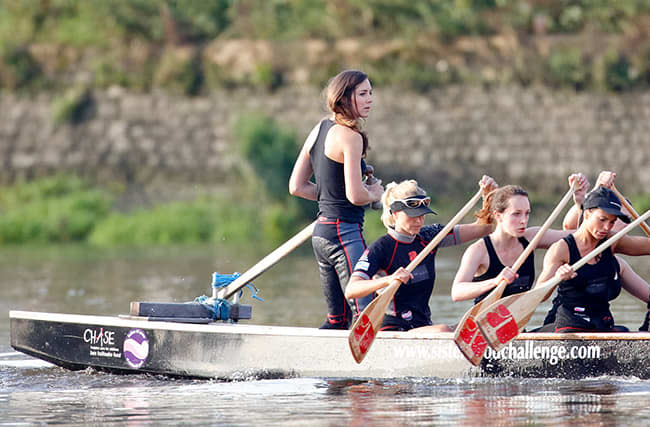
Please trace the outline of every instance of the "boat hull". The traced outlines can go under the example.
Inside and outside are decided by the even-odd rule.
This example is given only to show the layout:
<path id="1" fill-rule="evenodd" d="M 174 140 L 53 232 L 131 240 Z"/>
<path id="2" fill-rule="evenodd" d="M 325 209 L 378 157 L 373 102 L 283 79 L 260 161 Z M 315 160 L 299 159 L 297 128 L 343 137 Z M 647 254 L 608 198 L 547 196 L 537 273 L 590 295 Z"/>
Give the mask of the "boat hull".
<path id="1" fill-rule="evenodd" d="M 10 311 L 11 344 L 16 350 L 72 370 L 91 368 L 118 373 L 144 373 L 229 380 L 295 377 L 362 378 L 436 377 L 451 378 L 494 376 L 582 378 L 604 375 L 631 376 L 647 379 L 650 375 L 647 359 L 650 348 L 650 333 L 592 334 L 522 334 L 498 354 L 488 350 L 480 366 L 473 367 L 456 347 L 452 333 L 415 333 L 379 332 L 364 362 L 356 364 L 348 347 L 348 331 L 324 330 L 309 328 L 218 323 L 198 324 L 150 321 L 145 318 L 82 315 Z"/>

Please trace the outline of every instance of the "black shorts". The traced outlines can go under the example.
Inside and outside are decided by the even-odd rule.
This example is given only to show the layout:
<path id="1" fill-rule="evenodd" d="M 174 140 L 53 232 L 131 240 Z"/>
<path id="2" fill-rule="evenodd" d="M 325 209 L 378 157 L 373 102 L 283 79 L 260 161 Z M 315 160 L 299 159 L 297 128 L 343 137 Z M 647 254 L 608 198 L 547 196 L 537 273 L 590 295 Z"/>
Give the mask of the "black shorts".
<path id="1" fill-rule="evenodd" d="M 563 306 L 559 306 L 557 312 L 555 322 L 555 332 L 561 333 L 578 332 L 625 332 L 629 331 L 625 326 L 619 325 L 615 325 L 613 317 L 609 310 L 601 312 L 584 312 Z"/>
<path id="2" fill-rule="evenodd" d="M 433 324 L 429 321 L 428 323 L 423 322 L 407 321 L 401 318 L 390 315 L 385 315 L 381 326 L 379 331 L 407 331 L 418 327 L 429 326 Z"/>

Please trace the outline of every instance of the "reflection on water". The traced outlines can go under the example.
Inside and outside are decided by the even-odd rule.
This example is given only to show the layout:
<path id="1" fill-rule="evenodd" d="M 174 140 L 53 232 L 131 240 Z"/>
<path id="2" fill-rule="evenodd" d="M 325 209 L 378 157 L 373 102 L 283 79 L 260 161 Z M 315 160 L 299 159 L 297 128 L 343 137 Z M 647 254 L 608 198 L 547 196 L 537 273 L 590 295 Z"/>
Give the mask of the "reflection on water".
<path id="1" fill-rule="evenodd" d="M 350 379 L 314 379 L 306 378 L 224 383 L 209 381 L 178 380 L 145 376 L 118 376 L 88 371 L 73 373 L 54 368 L 50 369 L 22 371 L 26 384 L 0 388 L 0 411 L 5 422 L 86 424 L 111 423 L 133 426 L 167 423 L 242 425 L 337 425 L 355 426 L 378 425 L 487 425 L 557 424 L 567 425 L 588 420 L 589 425 L 640 424 L 650 416 L 647 400 L 650 390 L 650 383 L 632 379 L 600 378 L 576 382 L 563 380 L 475 379 L 453 380 L 427 379 L 404 379 L 388 381 L 362 381 Z"/>
<path id="2" fill-rule="evenodd" d="M 270 251 L 258 248 L 255 252 L 216 247 L 125 250 L 105 251 L 81 247 L 0 249 L 0 309 L 4 314 L 0 321 L 0 419 L 7 424 L 115 424 L 133 426 L 169 424 L 246 425 L 338 425 L 355 426 L 378 425 L 502 425 L 547 424 L 639 425 L 650 417 L 650 382 L 629 378 L 595 378 L 581 381 L 528 379 L 477 379 L 447 380 L 427 378 L 363 381 L 352 379 L 318 379 L 302 378 L 231 382 L 201 381 L 139 375 L 120 376 L 92 371 L 70 372 L 12 351 L 9 345 L 8 311 L 13 309 L 90 314 L 118 314 L 128 312 L 130 301 L 166 301 L 183 302 L 211 292 L 209 285 L 212 271 L 227 273 L 246 271 Z M 246 296 L 243 303 L 252 304 L 254 323 L 283 325 L 318 326 L 325 312 L 314 260 L 308 249 L 292 254 L 255 281 L 265 302 L 261 303 Z M 444 248 L 437 257 L 438 279 L 431 303 L 437 321 L 455 323 L 471 304 L 451 303 L 449 290 L 462 248 Z M 617 321 L 636 329 L 641 322 L 646 307 L 624 294 L 612 304 Z M 650 267 L 640 259 L 631 258 L 631 264 L 645 277 L 650 277 Z M 532 319 L 531 324 L 540 323 L 548 306 L 542 306 Z"/>

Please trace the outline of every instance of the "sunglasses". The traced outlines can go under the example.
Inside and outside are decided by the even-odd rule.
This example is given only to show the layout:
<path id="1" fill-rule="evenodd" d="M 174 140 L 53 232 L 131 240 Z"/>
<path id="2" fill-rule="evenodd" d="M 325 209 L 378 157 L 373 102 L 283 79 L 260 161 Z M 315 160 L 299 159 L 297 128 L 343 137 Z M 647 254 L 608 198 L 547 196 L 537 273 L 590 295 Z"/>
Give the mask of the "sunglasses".
<path id="1" fill-rule="evenodd" d="M 396 200 L 391 203 L 391 209 L 394 211 L 400 210 L 408 208 L 417 208 L 421 206 L 429 207 L 431 201 L 431 197 L 425 197 L 423 198 L 411 198 Z"/>

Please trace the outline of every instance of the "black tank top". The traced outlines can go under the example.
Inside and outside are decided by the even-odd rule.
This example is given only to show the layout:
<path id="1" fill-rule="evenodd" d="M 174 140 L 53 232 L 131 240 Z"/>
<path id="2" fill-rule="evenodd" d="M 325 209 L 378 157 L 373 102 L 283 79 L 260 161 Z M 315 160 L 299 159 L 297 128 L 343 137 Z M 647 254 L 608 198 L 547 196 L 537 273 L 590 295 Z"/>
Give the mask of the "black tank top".
<path id="1" fill-rule="evenodd" d="M 620 294 L 621 285 L 618 262 L 609 247 L 601 253 L 601 257 L 596 264 L 586 264 L 577 270 L 577 277 L 560 283 L 558 289 L 558 295 L 561 305 L 572 311 L 578 307 L 589 313 L 601 313 L 609 311 L 609 301 L 614 299 Z M 581 259 L 577 244 L 572 234 L 562 239 L 567 243 L 570 254 L 570 264 L 573 264 Z M 598 245 L 602 244 L 605 240 L 601 240 Z"/>
<path id="2" fill-rule="evenodd" d="M 342 221 L 352 223 L 363 223 L 364 215 L 364 207 L 354 205 L 347 199 L 344 174 L 344 165 L 329 158 L 325 154 L 324 150 L 326 137 L 329 131 L 335 124 L 332 120 L 324 119 L 321 123 L 317 138 L 313 146 L 310 151 L 310 159 L 317 187 L 317 196 L 319 208 L 319 216 L 324 216 L 333 219 L 339 219 Z"/>
<path id="3" fill-rule="evenodd" d="M 534 250 L 526 259 L 517 272 L 519 276 L 511 283 L 506 287 L 502 296 L 503 297 L 529 290 L 532 286 L 535 277 Z M 473 278 L 473 282 L 483 281 L 495 278 L 505 267 L 501 262 L 497 255 L 492 243 L 489 235 L 483 238 L 489 257 L 489 265 L 487 271 L 481 275 Z M 474 300 L 475 304 L 481 301 L 492 291 L 490 290 L 481 295 Z M 522 245 L 525 250 L 529 243 L 523 236 L 517 239 Z"/>

